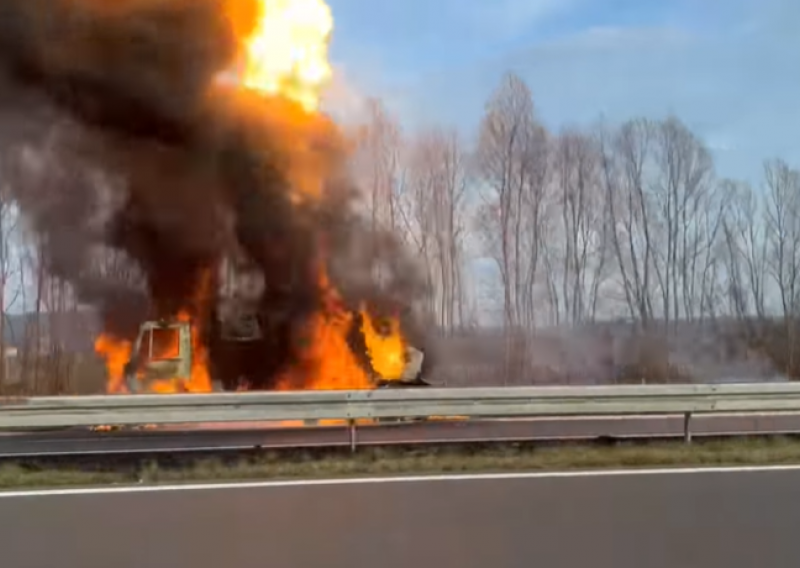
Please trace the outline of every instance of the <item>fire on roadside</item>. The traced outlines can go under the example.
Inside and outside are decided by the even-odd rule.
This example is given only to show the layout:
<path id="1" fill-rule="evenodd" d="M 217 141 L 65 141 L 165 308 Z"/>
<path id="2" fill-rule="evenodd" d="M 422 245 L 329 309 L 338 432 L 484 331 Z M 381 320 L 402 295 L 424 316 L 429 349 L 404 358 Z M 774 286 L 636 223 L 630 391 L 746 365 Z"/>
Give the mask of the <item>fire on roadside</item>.
<path id="1" fill-rule="evenodd" d="M 319 286 L 323 301 L 323 309 L 312 316 L 308 324 L 307 342 L 302 352 L 302 364 L 282 377 L 278 384 L 279 390 L 294 390 L 298 389 L 321 390 L 366 389 L 371 388 L 371 381 L 349 346 L 347 337 L 355 315 L 344 309 L 339 294 L 330 282 L 323 266 L 319 270 Z"/>
<path id="2" fill-rule="evenodd" d="M 328 46 L 333 27 L 332 13 L 323 0 L 226 0 L 226 15 L 240 44 L 236 86 L 243 96 L 235 99 L 245 105 L 253 96 L 275 99 L 276 119 L 287 133 L 289 155 L 287 176 L 299 198 L 316 199 L 324 184 L 325 168 L 312 161 L 307 132 L 332 126 L 319 110 L 322 91 L 333 74 L 328 58 Z M 347 309 L 326 271 L 324 262 L 320 262 L 318 282 L 322 308 L 307 321 L 307 341 L 302 350 L 300 363 L 279 378 L 278 389 L 368 389 L 374 387 L 369 375 L 350 346 L 348 336 L 357 314 Z M 191 324 L 193 353 L 191 375 L 189 382 L 167 379 L 152 383 L 149 390 L 157 393 L 186 392 L 210 392 L 212 388 L 206 348 L 202 340 L 204 305 L 213 295 L 205 281 L 198 282 L 196 293 L 173 318 Z M 380 333 L 372 316 L 363 305 L 359 311 L 368 358 L 375 372 L 387 380 L 399 379 L 405 366 L 405 342 L 398 319 L 391 319 L 384 333 Z M 131 355 L 132 343 L 103 333 L 96 341 L 94 350 L 106 360 L 109 392 L 126 392 L 124 368 Z M 161 348 L 174 350 L 179 347 L 176 343 Z"/>
<path id="3" fill-rule="evenodd" d="M 367 351 L 373 369 L 386 380 L 397 380 L 402 376 L 406 365 L 405 357 L 406 347 L 406 341 L 400 328 L 400 323 L 397 317 L 388 318 L 386 325 L 387 329 L 379 331 L 374 320 L 366 308 L 362 306 L 360 310 L 362 321 L 361 331 L 364 337 Z"/>
<path id="4" fill-rule="evenodd" d="M 107 390 L 112 393 L 126 392 L 127 388 L 124 382 L 124 369 L 126 364 L 130 358 L 132 346 L 130 341 L 119 339 L 107 334 L 100 334 L 95 341 L 94 346 L 95 352 L 105 360 L 108 379 Z"/>

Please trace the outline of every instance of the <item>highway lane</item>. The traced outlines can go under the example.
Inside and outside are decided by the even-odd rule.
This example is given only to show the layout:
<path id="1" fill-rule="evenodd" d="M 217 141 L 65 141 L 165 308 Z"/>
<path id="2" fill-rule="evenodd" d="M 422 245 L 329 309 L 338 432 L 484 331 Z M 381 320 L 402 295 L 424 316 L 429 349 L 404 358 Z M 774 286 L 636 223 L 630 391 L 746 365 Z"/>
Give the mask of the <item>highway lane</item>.
<path id="1" fill-rule="evenodd" d="M 228 428 L 198 428 L 111 432 L 95 432 L 79 430 L 22 434 L 7 434 L 0 436 L 0 458 L 29 455 L 169 451 L 192 450 L 332 446 L 349 444 L 348 430 L 343 427 L 303 427 L 283 428 L 250 426 L 241 430 L 230 424 Z M 503 440 L 591 439 L 601 437 L 635 438 L 640 437 L 683 436 L 683 417 L 611 417 L 607 418 L 555 418 L 528 420 L 468 421 L 442 421 L 389 424 L 378 426 L 358 426 L 357 435 L 358 444 L 392 444 L 422 442 L 445 442 Z M 695 436 L 752 433 L 758 434 L 781 433 L 800 433 L 800 414 L 771 414 L 697 417 L 692 419 L 692 431 Z"/>
<path id="2" fill-rule="evenodd" d="M 372 568 L 444 567 L 473 568 L 585 568 L 786 568 L 800 564 L 800 541 L 795 534 L 800 523 L 800 470 L 792 468 L 774 471 L 661 472 L 495 478 L 482 478 L 313 484 L 266 484 L 259 486 L 105 493 L 0 495 L 0 548 L 4 568 L 154 568 L 163 566 L 173 568 Z"/>

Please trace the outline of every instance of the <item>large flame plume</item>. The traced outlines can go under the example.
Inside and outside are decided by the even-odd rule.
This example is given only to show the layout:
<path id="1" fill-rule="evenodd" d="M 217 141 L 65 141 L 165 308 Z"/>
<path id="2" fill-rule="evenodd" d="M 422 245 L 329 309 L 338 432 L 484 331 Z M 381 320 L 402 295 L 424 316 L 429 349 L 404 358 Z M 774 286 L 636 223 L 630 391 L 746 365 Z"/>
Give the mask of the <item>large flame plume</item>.
<path id="1" fill-rule="evenodd" d="M 254 30 L 244 38 L 244 67 L 241 80 L 244 87 L 271 95 L 279 95 L 295 101 L 309 112 L 318 110 L 321 92 L 332 75 L 331 67 L 328 60 L 328 44 L 333 28 L 333 18 L 329 7 L 321 0 L 260 0 L 257 5 L 257 23 Z M 237 18 L 234 12 L 234 27 Z"/>
<path id="2" fill-rule="evenodd" d="M 149 387 L 156 392 L 208 392 L 215 374 L 231 380 L 243 374 L 252 378 L 243 388 L 370 388 L 372 372 L 390 380 L 402 376 L 411 320 L 399 318 L 420 288 L 409 262 L 395 242 L 389 259 L 363 254 L 364 241 L 393 242 L 392 237 L 366 228 L 350 206 L 354 194 L 346 173 L 347 146 L 335 125 L 320 110 L 320 97 L 332 73 L 327 50 L 334 24 L 331 11 L 322 0 L 84 0 L 12 0 L 0 8 L 0 116 L 11 135 L 7 140 L 17 201 L 41 239 L 43 258 L 51 273 L 70 282 L 81 300 L 101 310 L 106 330 L 96 341 L 96 350 L 107 360 L 110 392 L 124 392 L 123 372 L 139 322 L 144 318 L 191 322 L 194 358 L 187 385 L 164 379 Z M 216 293 L 222 284 L 218 268 L 223 259 L 239 256 L 256 266 L 263 281 L 259 295 L 249 299 L 261 318 L 263 338 L 248 350 L 231 350 L 215 339 Z M 134 278 L 125 280 L 97 258 L 110 251 Z M 379 286 L 371 276 L 378 262 L 385 270 Z M 158 346 L 164 354 L 177 349 L 176 343 Z M 22 106 L 29 110 L 26 119 L 18 116 Z M 386 263 L 395 267 L 386 279 Z"/>

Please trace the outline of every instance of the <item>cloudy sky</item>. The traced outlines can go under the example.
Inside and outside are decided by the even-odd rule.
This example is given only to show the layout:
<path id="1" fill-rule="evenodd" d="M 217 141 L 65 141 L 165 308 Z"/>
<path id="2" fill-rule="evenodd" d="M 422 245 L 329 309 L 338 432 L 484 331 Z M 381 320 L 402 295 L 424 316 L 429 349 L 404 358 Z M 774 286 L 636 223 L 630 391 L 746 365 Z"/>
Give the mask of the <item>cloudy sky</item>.
<path id="1" fill-rule="evenodd" d="M 514 70 L 530 84 L 541 119 L 553 129 L 570 124 L 588 124 L 603 115 L 614 122 L 636 115 L 659 116 L 673 111 L 706 140 L 716 155 L 719 175 L 759 180 L 763 158 L 781 157 L 800 165 L 800 0 L 381 0 L 330 0 L 336 23 L 331 56 L 351 87 L 361 93 L 381 95 L 408 126 L 416 127 L 433 122 L 456 125 L 466 132 L 474 131 L 484 104 L 506 71 Z"/>

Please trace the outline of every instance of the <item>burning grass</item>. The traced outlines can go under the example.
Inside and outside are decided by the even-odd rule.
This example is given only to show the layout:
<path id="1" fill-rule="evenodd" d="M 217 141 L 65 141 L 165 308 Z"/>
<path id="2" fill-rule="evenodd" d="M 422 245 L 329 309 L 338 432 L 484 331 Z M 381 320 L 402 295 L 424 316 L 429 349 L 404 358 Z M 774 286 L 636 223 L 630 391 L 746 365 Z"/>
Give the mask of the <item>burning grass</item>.
<path id="1" fill-rule="evenodd" d="M 800 439 L 776 437 L 767 439 L 741 439 L 702 441 L 689 445 L 677 442 L 629 443 L 608 447 L 593 445 L 568 445 L 548 446 L 521 444 L 482 447 L 416 448 L 363 448 L 352 455 L 344 451 L 267 452 L 251 458 L 238 460 L 204 459 L 178 464 L 148 462 L 122 468 L 111 466 L 86 468 L 68 467 L 48 467 L 17 463 L 0 466 L 0 488 L 79 486 L 142 483 L 224 482 L 250 480 L 297 479 L 419 474 L 583 470 L 622 468 L 697 466 L 728 466 L 800 464 Z"/>

